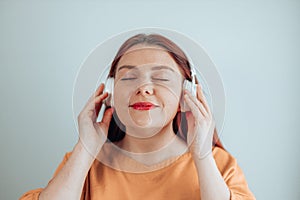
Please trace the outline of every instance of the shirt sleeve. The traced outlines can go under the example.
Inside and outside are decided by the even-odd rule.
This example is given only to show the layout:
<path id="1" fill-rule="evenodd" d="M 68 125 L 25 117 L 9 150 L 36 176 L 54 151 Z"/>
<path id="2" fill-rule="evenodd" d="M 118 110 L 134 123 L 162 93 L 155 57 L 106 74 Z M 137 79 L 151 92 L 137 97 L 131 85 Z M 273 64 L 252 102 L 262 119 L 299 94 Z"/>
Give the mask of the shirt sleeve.
<path id="1" fill-rule="evenodd" d="M 230 191 L 230 199 L 233 200 L 254 200 L 256 199 L 250 190 L 246 181 L 246 179 L 244 175 L 235 158 L 226 151 L 218 147 L 214 147 L 218 149 L 214 152 L 214 157 L 219 170 Z"/>
<path id="2" fill-rule="evenodd" d="M 38 200 L 39 198 L 39 194 L 42 192 L 43 188 L 39 188 L 37 189 L 31 190 L 25 193 L 21 196 L 19 200 Z M 49 184 L 52 180 L 59 172 L 63 167 L 67 161 L 71 154 L 71 152 L 67 152 L 69 153 L 66 153 L 62 161 L 57 168 L 52 178 L 48 183 Z"/>

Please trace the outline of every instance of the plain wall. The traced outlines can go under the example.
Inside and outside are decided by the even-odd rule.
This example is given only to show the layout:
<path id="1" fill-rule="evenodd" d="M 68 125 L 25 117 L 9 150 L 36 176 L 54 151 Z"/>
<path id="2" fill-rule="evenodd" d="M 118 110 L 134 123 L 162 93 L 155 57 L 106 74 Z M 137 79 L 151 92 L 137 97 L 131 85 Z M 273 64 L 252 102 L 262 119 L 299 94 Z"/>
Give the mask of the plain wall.
<path id="1" fill-rule="evenodd" d="M 239 164 L 243 170 L 250 188 L 258 199 L 267 200 L 300 199 L 300 160 L 298 142 L 300 135 L 297 121 L 300 117 L 299 95 L 300 49 L 300 2 L 287 0 L 277 1 L 209 1 L 115 1 L 106 2 L 96 1 L 0 1 L 0 88 L 1 94 L 0 103 L 0 153 L 1 157 L 0 172 L 0 199 L 17 199 L 26 191 L 40 187 L 45 187 L 66 152 L 71 151 L 78 138 L 73 118 L 72 107 L 72 91 L 77 72 L 82 62 L 96 45 L 114 34 L 135 28 L 152 26 L 177 30 L 192 38 L 203 46 L 215 63 L 223 80 L 226 92 L 226 119 L 221 138 L 228 151 L 237 158 Z"/>

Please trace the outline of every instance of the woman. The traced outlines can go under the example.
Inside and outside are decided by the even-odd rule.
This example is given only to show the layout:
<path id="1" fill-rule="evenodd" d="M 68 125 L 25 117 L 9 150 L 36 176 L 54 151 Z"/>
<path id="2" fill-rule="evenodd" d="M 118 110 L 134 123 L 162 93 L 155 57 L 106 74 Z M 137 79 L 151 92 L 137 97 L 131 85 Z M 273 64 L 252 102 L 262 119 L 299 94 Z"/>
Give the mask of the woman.
<path id="1" fill-rule="evenodd" d="M 111 66 L 109 77 L 113 78 L 114 86 L 112 101 L 112 107 L 106 107 L 101 123 L 96 121 L 103 101 L 108 101 L 108 93 L 104 91 L 104 84 L 101 84 L 88 101 L 78 117 L 80 139 L 71 153 L 67 153 L 47 187 L 30 191 L 24 194 L 21 199 L 151 199 L 214 199 L 218 200 L 239 199 L 255 199 L 248 187 L 244 176 L 235 159 L 224 149 L 217 136 L 213 117 L 200 85 L 197 85 L 197 93 L 195 97 L 188 91 L 182 89 L 184 80 L 192 80 L 191 68 L 188 59 L 181 49 L 171 41 L 163 36 L 154 34 L 150 35 L 138 34 L 128 39 L 120 48 Z M 183 110 L 183 105 L 187 105 L 189 111 Z"/>

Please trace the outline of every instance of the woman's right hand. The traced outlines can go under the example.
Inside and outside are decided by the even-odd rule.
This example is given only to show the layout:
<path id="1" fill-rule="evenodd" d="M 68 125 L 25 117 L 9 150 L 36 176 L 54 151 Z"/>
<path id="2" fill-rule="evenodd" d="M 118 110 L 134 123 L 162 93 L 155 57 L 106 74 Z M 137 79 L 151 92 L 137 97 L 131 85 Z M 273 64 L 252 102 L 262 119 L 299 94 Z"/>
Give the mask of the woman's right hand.
<path id="1" fill-rule="evenodd" d="M 109 125 L 112 117 L 113 111 L 113 107 L 106 110 L 101 121 L 96 123 L 100 109 L 101 109 L 103 100 L 109 96 L 107 92 L 103 93 L 104 88 L 104 84 L 102 82 L 99 87 L 89 99 L 83 109 L 78 116 L 79 138 L 80 141 L 83 145 L 87 151 L 95 157 L 96 157 L 105 142 L 107 138 L 108 131 Z"/>

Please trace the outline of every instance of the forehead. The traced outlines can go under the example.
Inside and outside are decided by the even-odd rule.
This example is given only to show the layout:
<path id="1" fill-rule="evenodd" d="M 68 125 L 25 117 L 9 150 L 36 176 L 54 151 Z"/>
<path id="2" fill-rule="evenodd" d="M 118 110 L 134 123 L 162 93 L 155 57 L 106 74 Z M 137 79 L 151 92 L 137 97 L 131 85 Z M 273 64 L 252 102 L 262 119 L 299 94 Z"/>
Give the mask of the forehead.
<path id="1" fill-rule="evenodd" d="M 118 63 L 117 68 L 117 72 L 120 67 L 121 67 L 125 65 L 133 66 L 137 66 L 137 67 L 145 65 L 152 65 L 167 66 L 171 68 L 176 72 L 180 72 L 178 65 L 168 52 L 167 50 L 161 47 L 157 46 L 155 46 L 135 45 L 125 52 L 122 56 Z"/>

